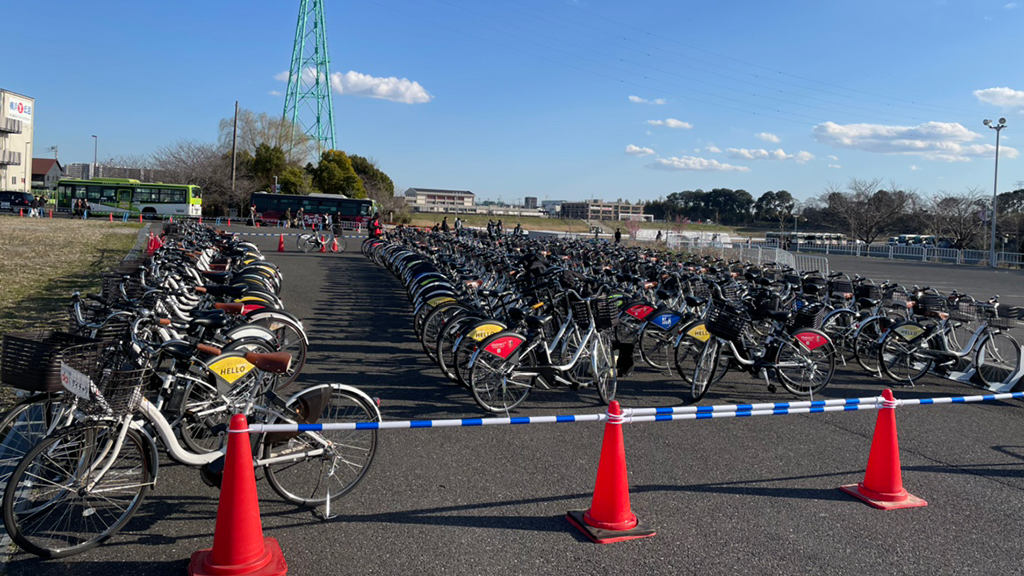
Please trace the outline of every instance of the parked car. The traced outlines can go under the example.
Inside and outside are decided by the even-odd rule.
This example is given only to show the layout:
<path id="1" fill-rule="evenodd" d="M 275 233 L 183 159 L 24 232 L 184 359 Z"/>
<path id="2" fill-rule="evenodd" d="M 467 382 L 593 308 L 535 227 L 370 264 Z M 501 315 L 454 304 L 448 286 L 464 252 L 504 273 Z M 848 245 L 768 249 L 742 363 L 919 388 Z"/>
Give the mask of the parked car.
<path id="1" fill-rule="evenodd" d="M 21 209 L 29 209 L 34 198 L 31 193 L 23 192 L 0 192 L 0 210 L 8 210 L 15 212 Z"/>

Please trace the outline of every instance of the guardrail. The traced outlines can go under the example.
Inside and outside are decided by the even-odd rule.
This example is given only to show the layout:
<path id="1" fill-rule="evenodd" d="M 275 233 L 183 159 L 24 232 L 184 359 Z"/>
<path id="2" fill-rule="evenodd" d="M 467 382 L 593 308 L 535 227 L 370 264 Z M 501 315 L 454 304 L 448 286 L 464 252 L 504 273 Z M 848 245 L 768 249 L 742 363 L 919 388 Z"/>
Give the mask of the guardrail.
<path id="1" fill-rule="evenodd" d="M 965 265 L 989 265 L 990 253 L 984 250 L 957 249 L 910 245 L 874 244 L 869 245 L 855 244 L 830 245 L 825 244 L 800 244 L 792 249 L 798 253 L 808 253 L 865 257 Z M 998 266 L 1024 268 L 1024 253 L 997 252 L 997 262 Z"/>

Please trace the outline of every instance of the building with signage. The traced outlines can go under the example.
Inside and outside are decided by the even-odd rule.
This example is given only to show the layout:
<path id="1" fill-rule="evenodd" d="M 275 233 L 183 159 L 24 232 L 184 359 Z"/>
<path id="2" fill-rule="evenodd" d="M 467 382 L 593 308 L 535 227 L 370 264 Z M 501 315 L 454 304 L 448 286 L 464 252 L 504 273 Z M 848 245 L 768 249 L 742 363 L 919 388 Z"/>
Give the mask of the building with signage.
<path id="1" fill-rule="evenodd" d="M 0 89 L 0 190 L 28 192 L 31 187 L 33 147 L 33 123 L 35 115 L 34 98 Z"/>
<path id="2" fill-rule="evenodd" d="M 408 188 L 404 194 L 407 205 L 414 212 L 475 213 L 475 194 L 469 191 L 417 188 Z"/>

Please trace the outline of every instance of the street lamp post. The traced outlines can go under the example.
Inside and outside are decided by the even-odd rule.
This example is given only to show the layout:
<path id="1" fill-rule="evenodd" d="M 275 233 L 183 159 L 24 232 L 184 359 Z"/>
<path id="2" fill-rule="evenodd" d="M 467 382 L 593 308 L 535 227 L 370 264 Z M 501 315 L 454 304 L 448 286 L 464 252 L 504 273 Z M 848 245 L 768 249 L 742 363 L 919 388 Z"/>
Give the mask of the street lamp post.
<path id="1" fill-rule="evenodd" d="M 991 129 L 996 130 L 995 165 L 994 177 L 992 210 L 990 226 L 991 230 L 990 245 L 990 267 L 997 268 L 996 247 L 997 195 L 999 147 L 1001 130 L 1006 127 L 1006 118 L 1000 118 L 997 125 L 988 119 L 983 120 L 983 124 Z"/>
<path id="2" fill-rule="evenodd" d="M 97 171 L 98 171 L 98 135 L 93 135 L 90 137 L 94 138 L 94 157 L 93 172 L 90 178 L 94 178 L 98 177 Z"/>

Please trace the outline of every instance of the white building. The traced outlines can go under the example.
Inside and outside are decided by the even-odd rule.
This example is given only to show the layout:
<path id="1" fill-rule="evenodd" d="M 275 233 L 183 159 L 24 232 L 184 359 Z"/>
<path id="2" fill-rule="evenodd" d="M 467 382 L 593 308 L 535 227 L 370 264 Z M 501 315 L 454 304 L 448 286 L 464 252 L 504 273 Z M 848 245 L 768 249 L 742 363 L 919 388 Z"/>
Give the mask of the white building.
<path id="1" fill-rule="evenodd" d="M 406 203 L 413 212 L 427 212 L 470 213 L 474 212 L 475 200 L 475 194 L 469 191 L 417 188 L 410 188 L 405 191 Z"/>
<path id="2" fill-rule="evenodd" d="M 0 190 L 29 192 L 31 185 L 33 148 L 33 121 L 35 117 L 34 99 L 26 96 L 0 89 Z"/>
<path id="3" fill-rule="evenodd" d="M 65 168 L 65 177 L 73 179 L 90 179 L 92 171 L 92 163 L 70 163 Z"/>

